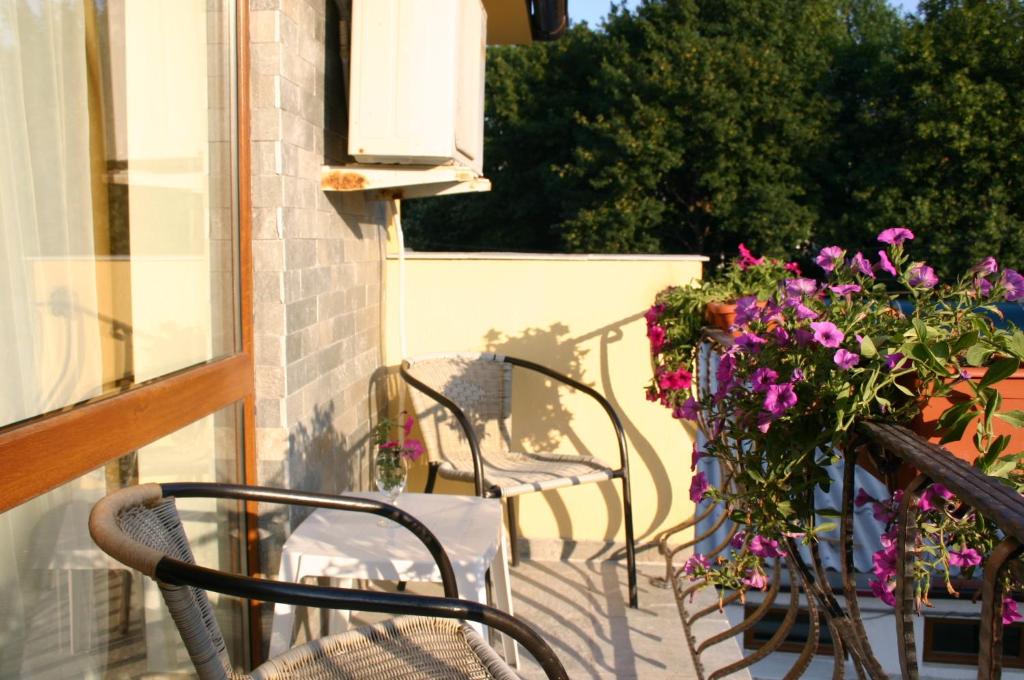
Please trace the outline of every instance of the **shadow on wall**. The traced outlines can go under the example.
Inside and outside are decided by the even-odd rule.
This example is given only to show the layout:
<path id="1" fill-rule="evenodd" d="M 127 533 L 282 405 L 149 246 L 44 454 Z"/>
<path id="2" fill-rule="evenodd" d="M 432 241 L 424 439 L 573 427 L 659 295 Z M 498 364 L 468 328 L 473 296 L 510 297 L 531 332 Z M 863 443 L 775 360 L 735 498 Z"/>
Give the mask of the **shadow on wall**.
<path id="1" fill-rule="evenodd" d="M 571 336 L 567 326 L 558 322 L 546 328 L 527 328 L 514 337 L 493 329 L 483 337 L 488 351 L 536 361 L 598 390 L 611 404 L 621 418 L 628 443 L 634 495 L 637 491 L 636 479 L 642 477 L 641 470 L 645 470 L 652 480 L 656 501 L 656 512 L 645 526 L 636 526 L 637 539 L 647 536 L 668 518 L 672 502 L 672 489 L 667 470 L 650 440 L 636 426 L 619 400 L 609 358 L 609 347 L 623 338 L 623 327 L 640 319 L 642 315 L 636 314 L 578 336 Z M 591 455 L 573 424 L 573 414 L 561 401 L 566 387 L 559 388 L 553 381 L 535 379 L 531 386 L 530 403 L 541 410 L 539 416 L 516 417 L 524 406 L 513 401 L 512 448 L 528 447 L 539 451 L 553 448 L 562 440 L 568 440 L 577 451 L 585 455 Z M 614 483 L 599 483 L 608 516 L 605 538 L 611 540 L 623 525 L 622 506 Z M 572 536 L 571 514 L 557 492 L 546 492 L 542 495 L 551 508 L 561 536 Z M 584 359 L 592 352 L 595 339 L 598 345 L 599 376 L 588 376 L 583 367 Z M 607 445 L 614 453 L 616 446 L 613 431 L 609 424 Z M 648 376 L 636 376 L 636 384 L 628 389 L 642 390 Z M 617 452 L 604 460 L 616 466 Z"/>
<path id="2" fill-rule="evenodd" d="M 287 465 L 288 477 L 287 484 L 288 488 L 321 493 L 339 493 L 353 488 L 360 478 L 359 467 L 364 458 L 362 452 L 367 445 L 367 435 L 357 436 L 350 433 L 342 434 L 335 425 L 336 403 L 332 400 L 323 405 L 315 407 L 313 416 L 309 421 L 296 424 L 289 435 Z M 292 527 L 296 526 L 310 513 L 310 509 L 292 506 L 289 510 L 289 520 Z"/>

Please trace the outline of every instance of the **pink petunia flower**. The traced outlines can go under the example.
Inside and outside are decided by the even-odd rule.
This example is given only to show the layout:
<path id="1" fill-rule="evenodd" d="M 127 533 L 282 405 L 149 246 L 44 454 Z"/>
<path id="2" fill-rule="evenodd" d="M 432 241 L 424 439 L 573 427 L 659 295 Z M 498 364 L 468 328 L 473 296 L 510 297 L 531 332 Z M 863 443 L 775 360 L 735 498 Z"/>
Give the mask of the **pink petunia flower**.
<path id="1" fill-rule="evenodd" d="M 690 388 L 692 381 L 692 374 L 683 367 L 679 367 L 676 371 L 668 372 L 663 372 L 659 375 L 658 380 L 659 387 L 663 390 L 684 390 Z"/>
<path id="2" fill-rule="evenodd" d="M 768 388 L 775 383 L 778 378 L 778 373 L 770 368 L 762 367 L 755 370 L 751 376 L 751 381 L 752 387 L 755 392 L 767 392 Z"/>
<path id="3" fill-rule="evenodd" d="M 838 295 L 846 295 L 859 292 L 862 290 L 861 286 L 854 284 L 844 284 L 840 285 L 834 285 L 829 287 L 832 292 Z"/>
<path id="4" fill-rule="evenodd" d="M 648 328 L 647 335 L 649 339 L 652 354 L 659 354 L 664 347 L 666 339 L 666 332 L 661 326 L 653 325 Z"/>
<path id="5" fill-rule="evenodd" d="M 837 264 L 841 262 L 845 254 L 844 250 L 837 246 L 828 246 L 820 250 L 819 254 L 815 259 L 815 263 L 824 270 L 830 272 L 834 270 Z"/>
<path id="6" fill-rule="evenodd" d="M 834 355 L 834 361 L 839 368 L 843 370 L 848 370 L 859 363 L 860 359 L 859 355 L 842 348 L 839 348 Z"/>
<path id="7" fill-rule="evenodd" d="M 872 266 L 866 257 L 861 252 L 857 252 L 850 261 L 851 268 L 856 272 L 873 279 L 875 276 Z"/>
<path id="8" fill-rule="evenodd" d="M 864 488 L 860 488 L 854 499 L 854 503 L 855 507 L 862 507 L 870 503 L 878 503 L 877 499 L 868 494 Z"/>
<path id="9" fill-rule="evenodd" d="M 895 606 L 895 598 L 892 591 L 896 585 L 894 583 L 891 587 L 876 580 L 872 580 L 870 583 L 871 590 L 875 597 L 879 599 L 889 606 Z"/>
<path id="10" fill-rule="evenodd" d="M 834 323 L 826 321 L 821 322 L 812 322 L 810 325 L 814 332 L 813 339 L 824 347 L 831 348 L 838 348 L 845 338 L 845 336 Z"/>
<path id="11" fill-rule="evenodd" d="M 699 460 L 703 457 L 703 453 L 698 446 L 695 441 L 692 448 L 691 457 L 691 471 L 695 469 Z"/>
<path id="12" fill-rule="evenodd" d="M 938 278 L 932 267 L 922 263 L 916 263 L 910 267 L 907 273 L 909 286 L 927 289 L 933 288 L 938 283 Z"/>
<path id="13" fill-rule="evenodd" d="M 777 418 L 787 410 L 796 404 L 798 400 L 795 392 L 791 383 L 782 383 L 784 384 L 771 385 L 768 389 L 764 401 L 764 409 Z"/>
<path id="14" fill-rule="evenodd" d="M 898 276 L 898 272 L 883 249 L 878 251 L 879 259 L 879 268 L 893 276 Z"/>
<path id="15" fill-rule="evenodd" d="M 745 577 L 741 579 L 741 582 L 748 587 L 759 590 L 763 590 L 767 587 L 769 582 L 767 576 L 762 572 L 754 570 L 748 570 Z"/>
<path id="16" fill-rule="evenodd" d="M 646 391 L 646 397 L 647 401 L 652 402 L 658 401 L 660 396 L 658 390 L 652 387 L 648 387 Z"/>
<path id="17" fill-rule="evenodd" d="M 803 381 L 805 377 L 803 370 L 799 368 L 794 368 L 791 374 L 790 382 L 795 383 Z"/>
<path id="18" fill-rule="evenodd" d="M 789 262 L 784 265 L 784 269 L 797 276 L 801 276 L 801 271 L 798 263 L 794 262 Z"/>
<path id="19" fill-rule="evenodd" d="M 1009 625 L 1024 618 L 1021 615 L 1018 610 L 1017 603 L 1009 596 L 1004 596 L 1002 601 L 1003 605 L 1002 622 L 1003 625 Z"/>
<path id="20" fill-rule="evenodd" d="M 769 539 L 759 535 L 755 535 L 751 540 L 749 546 L 750 553 L 762 558 L 773 558 L 784 556 L 784 551 L 780 549 L 779 542 L 774 539 Z"/>
<path id="21" fill-rule="evenodd" d="M 976 550 L 972 548 L 967 548 L 958 552 L 949 551 L 949 565 L 962 568 L 980 565 L 982 561 L 981 554 Z"/>
<path id="22" fill-rule="evenodd" d="M 903 227 L 893 227 L 882 231 L 876 239 L 881 242 L 892 245 L 900 245 L 905 241 L 914 239 L 914 235 L 910 230 Z"/>
<path id="23" fill-rule="evenodd" d="M 937 483 L 932 485 L 922 493 L 918 501 L 918 506 L 921 511 L 928 511 L 941 508 L 948 500 L 954 498 L 954 494 L 943 485 Z"/>
<path id="24" fill-rule="evenodd" d="M 644 317 L 647 323 L 648 327 L 655 325 L 665 310 L 665 304 L 656 304 L 651 307 L 645 312 Z"/>
<path id="25" fill-rule="evenodd" d="M 758 414 L 756 422 L 756 427 L 761 433 L 766 434 L 769 430 L 774 419 L 773 414 L 763 411 Z"/>
<path id="26" fill-rule="evenodd" d="M 751 266 L 761 265 L 764 261 L 764 257 L 755 258 L 749 249 L 741 242 L 738 247 L 739 252 L 740 252 L 739 265 L 741 269 L 745 269 Z"/>
<path id="27" fill-rule="evenodd" d="M 969 269 L 969 273 L 981 275 L 986 275 L 994 273 L 998 270 L 998 264 L 994 257 L 988 256 L 980 262 Z"/>
<path id="28" fill-rule="evenodd" d="M 411 433 L 414 424 L 414 420 L 412 416 L 407 416 L 403 424 L 403 431 L 405 436 L 407 436 Z"/>

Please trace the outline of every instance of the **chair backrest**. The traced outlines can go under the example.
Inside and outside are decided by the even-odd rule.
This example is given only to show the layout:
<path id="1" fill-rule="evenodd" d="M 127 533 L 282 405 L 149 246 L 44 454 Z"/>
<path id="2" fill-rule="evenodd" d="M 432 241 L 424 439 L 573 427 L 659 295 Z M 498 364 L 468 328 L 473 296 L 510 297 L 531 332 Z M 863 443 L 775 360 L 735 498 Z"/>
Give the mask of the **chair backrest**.
<path id="1" fill-rule="evenodd" d="M 90 534 L 101 549 L 122 563 L 155 579 L 156 566 L 160 559 L 167 557 L 194 564 L 194 558 L 179 518 L 174 499 L 164 497 L 158 484 L 145 484 L 117 490 L 94 505 L 89 522 Z M 157 581 L 161 593 L 201 680 L 223 680 L 230 677 L 232 668 L 224 640 L 205 591 L 193 587 L 170 585 Z"/>
<path id="2" fill-rule="evenodd" d="M 461 353 L 424 355 L 406 360 L 404 366 L 408 374 L 428 387 L 452 401 L 465 413 L 480 442 L 481 453 L 485 458 L 490 453 L 505 453 L 509 451 L 511 440 L 512 366 L 504 361 L 504 356 L 490 353 L 475 354 Z M 468 442 L 460 425 L 448 409 L 413 386 L 411 398 L 424 438 L 430 460 L 434 462 L 446 462 L 461 470 L 472 470 L 472 458 Z"/>

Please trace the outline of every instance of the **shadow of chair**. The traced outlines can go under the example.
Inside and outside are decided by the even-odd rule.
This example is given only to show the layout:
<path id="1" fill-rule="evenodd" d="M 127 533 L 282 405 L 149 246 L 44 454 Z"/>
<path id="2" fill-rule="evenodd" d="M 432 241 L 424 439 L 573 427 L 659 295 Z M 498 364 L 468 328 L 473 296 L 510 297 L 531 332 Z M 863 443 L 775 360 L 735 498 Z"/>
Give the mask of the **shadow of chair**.
<path id="1" fill-rule="evenodd" d="M 496 678 L 511 680 L 519 677 L 464 621 L 476 621 L 513 637 L 538 660 L 549 679 L 567 680 L 567 674 L 552 650 L 531 628 L 508 614 L 475 602 L 457 599 L 457 587 L 450 559 L 432 533 L 412 515 L 393 506 L 367 499 L 237 485 L 192 483 L 138 485 L 117 490 L 99 501 L 90 513 L 89 528 L 94 541 L 112 557 L 156 580 L 200 679 L 345 678 L 386 677 L 421 678 Z M 379 515 L 395 521 L 416 535 L 430 551 L 441 573 L 445 598 L 316 586 L 245 577 L 196 566 L 175 505 L 175 498 L 216 498 L 328 508 Z M 271 659 L 244 676 L 235 672 L 205 591 L 269 602 L 283 602 L 303 606 L 398 614 L 399 618 L 310 641 Z"/>
<path id="2" fill-rule="evenodd" d="M 437 476 L 473 483 L 477 496 L 503 498 L 508 516 L 513 565 L 518 562 L 516 510 L 516 497 L 523 494 L 615 479 L 622 481 L 630 607 L 637 608 L 636 566 L 626 440 L 620 418 L 607 400 L 593 388 L 534 362 L 493 353 L 439 353 L 410 358 L 403 361 L 400 374 L 412 388 L 411 397 L 429 454 L 429 473 L 426 492 L 432 492 Z M 617 438 L 621 467 L 611 469 L 589 457 L 513 451 L 511 443 L 512 389 L 513 367 L 538 373 L 586 394 L 597 401 L 611 419 Z"/>

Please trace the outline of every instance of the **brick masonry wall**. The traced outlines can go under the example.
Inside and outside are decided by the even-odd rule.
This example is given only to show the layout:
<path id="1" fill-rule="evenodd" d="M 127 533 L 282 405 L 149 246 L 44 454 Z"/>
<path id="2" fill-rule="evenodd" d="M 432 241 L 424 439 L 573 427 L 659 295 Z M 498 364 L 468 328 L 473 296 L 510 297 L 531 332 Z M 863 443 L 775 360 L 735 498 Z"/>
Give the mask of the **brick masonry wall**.
<path id="1" fill-rule="evenodd" d="M 319 189 L 320 165 L 344 161 L 344 94 L 339 61 L 338 10 L 334 0 L 250 0 L 251 39 L 252 175 L 257 452 L 260 484 L 335 493 L 365 486 L 373 382 L 380 372 L 383 205 L 363 201 L 361 195 L 326 194 Z M 268 515 L 263 528 L 263 570 L 276 573 L 281 542 L 286 532 L 302 515 Z"/>

